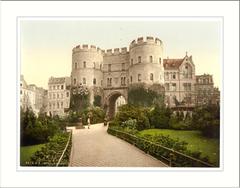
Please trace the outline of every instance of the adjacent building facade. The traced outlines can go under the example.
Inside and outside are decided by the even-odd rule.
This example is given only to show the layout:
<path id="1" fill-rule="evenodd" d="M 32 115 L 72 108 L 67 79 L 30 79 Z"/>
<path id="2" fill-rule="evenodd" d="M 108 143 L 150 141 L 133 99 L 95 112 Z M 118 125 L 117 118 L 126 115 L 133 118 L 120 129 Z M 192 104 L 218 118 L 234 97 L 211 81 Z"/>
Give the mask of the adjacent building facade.
<path id="1" fill-rule="evenodd" d="M 65 116 L 66 115 L 65 111 L 69 108 L 70 102 L 70 78 L 68 77 L 50 77 L 48 83 L 48 115 L 53 116 L 57 115 L 61 117 Z"/>
<path id="2" fill-rule="evenodd" d="M 195 75 L 195 66 L 192 59 L 192 56 L 188 57 L 187 53 L 184 58 L 180 59 L 164 59 L 164 70 L 165 90 L 166 102 L 168 106 L 173 107 L 180 105 L 194 106 L 195 82 L 196 82 Z"/>
<path id="3" fill-rule="evenodd" d="M 209 103 L 216 104 L 220 104 L 220 90 L 219 92 L 218 88 L 214 87 L 213 78 L 213 76 L 208 74 L 205 74 L 201 75 L 197 75 L 196 78 L 195 93 L 196 98 L 195 103 L 197 106 L 202 105 Z"/>
<path id="4" fill-rule="evenodd" d="M 25 76 L 21 75 L 20 82 L 20 105 L 23 110 L 26 110 L 27 108 L 31 108 L 35 114 L 36 115 L 38 115 L 41 110 L 44 113 L 46 111 L 47 91 L 44 89 L 33 84 L 28 85 L 26 81 L 25 82 L 24 77 Z"/>

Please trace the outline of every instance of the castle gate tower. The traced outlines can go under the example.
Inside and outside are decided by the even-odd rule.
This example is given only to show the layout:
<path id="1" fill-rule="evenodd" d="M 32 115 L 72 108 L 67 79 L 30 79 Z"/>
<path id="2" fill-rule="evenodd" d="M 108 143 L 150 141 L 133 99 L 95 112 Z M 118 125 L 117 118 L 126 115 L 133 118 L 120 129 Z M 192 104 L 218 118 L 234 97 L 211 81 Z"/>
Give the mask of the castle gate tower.
<path id="1" fill-rule="evenodd" d="M 103 57 L 101 49 L 93 45 L 83 45 L 81 46 L 79 45 L 72 49 L 72 66 L 71 79 L 71 83 L 72 87 L 79 87 L 80 85 L 84 86 L 88 88 L 90 92 L 90 104 L 93 104 L 94 99 L 94 95 L 98 94 L 98 95 L 102 96 L 103 78 L 102 68 L 103 66 Z"/>
<path id="2" fill-rule="evenodd" d="M 132 84 L 140 83 L 144 83 L 148 85 L 156 84 L 160 84 L 163 85 L 164 83 L 164 78 L 163 57 L 163 46 L 162 41 L 157 38 L 150 37 L 146 37 L 146 40 L 142 37 L 135 40 L 133 40 L 129 47 L 130 51 L 130 56 L 129 77 L 129 86 Z"/>

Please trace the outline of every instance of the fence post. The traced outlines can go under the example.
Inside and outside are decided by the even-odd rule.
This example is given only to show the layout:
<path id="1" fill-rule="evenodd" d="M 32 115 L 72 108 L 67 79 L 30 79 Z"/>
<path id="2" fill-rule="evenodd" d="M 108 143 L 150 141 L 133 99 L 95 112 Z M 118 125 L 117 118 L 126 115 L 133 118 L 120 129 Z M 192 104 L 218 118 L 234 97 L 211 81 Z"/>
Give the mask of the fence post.
<path id="1" fill-rule="evenodd" d="M 170 156 L 169 166 L 172 167 L 172 162 L 174 155 L 174 153 L 173 149 L 171 149 Z"/>

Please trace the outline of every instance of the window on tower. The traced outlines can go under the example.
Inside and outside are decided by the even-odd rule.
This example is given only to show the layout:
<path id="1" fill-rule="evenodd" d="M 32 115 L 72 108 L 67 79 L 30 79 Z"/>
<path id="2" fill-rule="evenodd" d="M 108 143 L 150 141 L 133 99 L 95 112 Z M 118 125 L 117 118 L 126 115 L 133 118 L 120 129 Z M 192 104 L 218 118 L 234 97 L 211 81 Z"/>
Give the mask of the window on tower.
<path id="1" fill-rule="evenodd" d="M 83 84 L 86 84 L 86 78 L 83 78 Z"/>
<path id="2" fill-rule="evenodd" d="M 141 74 L 138 74 L 138 82 L 141 82 Z"/>
<path id="3" fill-rule="evenodd" d="M 150 80 L 153 81 L 153 73 L 151 73 L 150 76 Z"/>
<path id="4" fill-rule="evenodd" d="M 149 59 L 150 63 L 153 63 L 153 56 L 149 56 Z"/>
<path id="5" fill-rule="evenodd" d="M 93 84 L 96 85 L 96 78 L 93 79 Z"/>
<path id="6" fill-rule="evenodd" d="M 141 63 L 141 56 L 138 56 L 138 63 Z"/>
<path id="7" fill-rule="evenodd" d="M 83 64 L 83 68 L 86 68 L 86 62 L 84 60 Z"/>
<path id="8" fill-rule="evenodd" d="M 77 69 L 77 63 L 75 63 L 75 69 Z"/>
<path id="9" fill-rule="evenodd" d="M 131 67 L 133 64 L 133 59 L 131 59 Z"/>
<path id="10" fill-rule="evenodd" d="M 107 78 L 107 86 L 112 86 L 112 78 Z"/>

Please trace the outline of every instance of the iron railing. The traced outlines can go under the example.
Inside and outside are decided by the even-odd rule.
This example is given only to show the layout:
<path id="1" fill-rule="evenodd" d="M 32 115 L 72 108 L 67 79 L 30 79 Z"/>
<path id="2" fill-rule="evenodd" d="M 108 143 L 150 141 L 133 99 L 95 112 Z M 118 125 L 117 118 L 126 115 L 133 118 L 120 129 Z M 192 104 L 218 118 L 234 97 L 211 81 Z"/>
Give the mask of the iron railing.
<path id="1" fill-rule="evenodd" d="M 153 156 L 172 167 L 217 167 L 213 165 L 201 160 L 185 154 L 158 144 L 154 143 L 150 141 L 122 131 L 111 128 L 108 128 L 108 133 L 118 137 L 130 143 L 149 154 Z"/>

